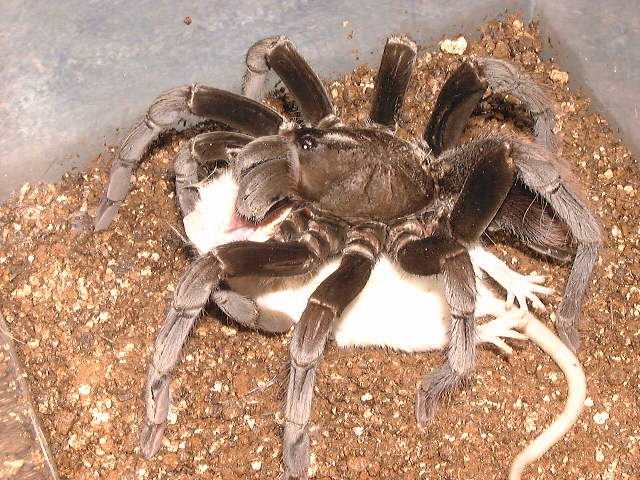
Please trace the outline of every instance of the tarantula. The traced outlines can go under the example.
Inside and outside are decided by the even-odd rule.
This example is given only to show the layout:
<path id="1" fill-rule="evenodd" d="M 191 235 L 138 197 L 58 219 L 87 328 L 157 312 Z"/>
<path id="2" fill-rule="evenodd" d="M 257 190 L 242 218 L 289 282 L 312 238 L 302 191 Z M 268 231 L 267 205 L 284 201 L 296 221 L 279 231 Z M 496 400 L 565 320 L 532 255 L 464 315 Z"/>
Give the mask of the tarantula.
<path id="1" fill-rule="evenodd" d="M 601 244 L 600 227 L 555 151 L 553 108 L 540 88 L 505 61 L 483 58 L 465 62 L 445 81 L 421 141 L 402 141 L 394 132 L 416 56 L 416 45 L 405 37 L 391 37 L 385 46 L 374 90 L 369 125 L 362 128 L 345 127 L 335 115 L 324 86 L 287 38 L 274 36 L 257 42 L 247 53 L 243 96 L 201 85 L 177 87 L 158 97 L 122 144 L 96 217 L 95 230 L 107 229 L 129 189 L 131 173 L 158 134 L 190 116 L 218 121 L 242 133 L 214 132 L 197 136 L 179 155 L 175 162 L 177 198 L 186 217 L 198 200 L 197 164 L 227 158 L 239 186 L 233 230 L 252 228 L 285 214 L 267 242 L 241 240 L 218 246 L 195 260 L 180 281 L 157 341 L 147 387 L 147 421 L 141 437 L 148 454 L 158 448 L 169 402 L 168 375 L 190 330 L 210 298 L 229 316 L 244 324 L 256 326 L 255 302 L 227 287 L 230 280 L 241 277 L 286 277 L 310 274 L 331 258 L 341 257 L 339 266 L 317 286 L 295 327 L 290 345 L 291 364 L 285 411 L 284 460 L 288 475 L 305 477 L 309 443 L 307 432 L 315 373 L 334 322 L 364 288 L 378 258 L 385 257 L 410 274 L 421 276 L 440 275 L 451 314 L 445 363 L 424 379 L 417 393 L 416 412 L 421 425 L 431 420 L 438 400 L 464 383 L 474 368 L 477 334 L 475 322 L 476 282 L 469 251 L 486 231 L 503 230 L 515 234 L 525 245 L 552 258 L 567 260 L 576 253 L 556 324 L 560 337 L 573 349 L 579 348 L 578 321 L 585 291 Z M 460 145 L 460 139 L 467 121 L 489 87 L 493 93 L 509 95 L 521 102 L 533 118 L 533 140 L 503 135 L 487 135 Z M 269 71 L 274 69 L 300 106 L 305 125 L 286 122 L 280 114 L 258 102 Z"/>
<path id="2" fill-rule="evenodd" d="M 549 355 L 562 371 L 567 382 L 568 394 L 563 412 L 516 456 L 509 470 L 509 480 L 520 480 L 525 467 L 539 458 L 573 426 L 583 408 L 586 395 L 586 379 L 578 359 L 560 339 L 526 309 L 528 300 L 537 309 L 545 309 L 537 294 L 549 294 L 552 290 L 541 285 L 544 277 L 537 275 L 524 276 L 514 271 L 478 243 L 468 251 L 476 276 L 476 300 L 474 316 L 495 318 L 477 325 L 477 345 L 488 343 L 510 356 L 513 351 L 502 338 L 529 339 Z M 393 261 L 382 255 L 375 264 L 365 288 L 343 312 L 340 319 L 332 326 L 332 336 L 337 346 L 380 346 L 408 352 L 442 350 L 447 346 L 447 332 L 450 321 L 449 310 L 440 276 L 422 276 L 408 275 Z M 194 209 L 183 219 L 184 229 L 189 242 L 201 256 L 221 245 L 237 240 L 268 241 L 286 214 L 250 228 L 233 229 L 238 186 L 230 169 L 215 165 L 214 170 L 196 185 L 199 197 Z M 310 275 L 274 280 L 237 277 L 227 280 L 228 287 L 234 292 L 251 298 L 256 304 L 252 308 L 253 327 L 260 330 L 287 331 L 302 315 L 308 299 L 322 281 L 338 267 L 340 259 L 334 257 Z M 487 275 L 507 291 L 507 298 L 496 296 L 486 280 Z M 142 448 L 146 455 L 153 454 L 159 445 L 146 443 L 143 436 Z M 516 297 L 521 308 L 511 308 Z M 156 352 L 162 351 L 164 347 L 161 342 Z M 149 378 L 156 378 L 152 367 Z M 183 148 L 185 152 L 189 150 L 188 142 Z M 158 418 L 145 420 L 151 423 Z M 428 316 L 429 322 L 421 321 Z"/>

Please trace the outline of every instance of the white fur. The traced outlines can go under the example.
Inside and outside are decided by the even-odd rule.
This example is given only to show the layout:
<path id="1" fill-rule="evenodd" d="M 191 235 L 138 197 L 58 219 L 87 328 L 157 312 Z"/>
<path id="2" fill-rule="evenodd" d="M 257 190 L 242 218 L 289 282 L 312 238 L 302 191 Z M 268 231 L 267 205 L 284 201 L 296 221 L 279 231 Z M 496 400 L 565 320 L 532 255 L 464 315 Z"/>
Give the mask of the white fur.
<path id="1" fill-rule="evenodd" d="M 364 290 L 344 312 L 334 328 L 334 336 L 338 346 L 383 346 L 406 351 L 440 350 L 447 342 L 447 330 L 450 319 L 449 308 L 444 298 L 443 286 L 439 277 L 420 277 L 406 273 L 396 264 L 384 256 L 378 260 Z M 254 298 L 261 308 L 283 312 L 295 321 L 300 318 L 309 297 L 322 280 L 338 267 L 340 260 L 334 259 L 322 266 L 309 281 L 300 285 L 259 295 Z M 479 282 L 476 315 L 497 317 L 505 312 L 505 302 L 497 298 L 483 282 Z"/>
<path id="2" fill-rule="evenodd" d="M 186 235 L 201 255 L 206 253 L 219 245 L 233 241 L 244 240 L 265 241 L 271 237 L 274 227 L 285 217 L 289 210 L 285 210 L 271 223 L 254 230 L 250 230 L 242 228 L 229 232 L 230 223 L 235 210 L 235 200 L 237 196 L 238 186 L 233 177 L 231 170 L 226 170 L 220 174 L 197 186 L 200 198 L 193 211 L 188 214 L 183 220 Z"/>
<path id="3" fill-rule="evenodd" d="M 411 352 L 442 349 L 447 343 L 447 330 L 450 319 L 449 308 L 444 297 L 443 285 L 439 277 L 420 277 L 406 273 L 384 255 L 376 264 L 364 290 L 345 311 L 334 328 L 334 337 L 339 346 L 383 346 Z M 263 241 L 270 237 L 276 222 L 254 230 L 227 231 L 234 209 L 237 187 L 230 173 L 226 172 L 198 188 L 201 199 L 194 210 L 184 220 L 186 233 L 201 254 L 221 244 L 240 239 Z M 232 287 L 240 293 L 251 296 L 265 314 L 283 314 L 295 321 L 299 319 L 311 294 L 323 279 L 338 267 L 339 259 L 332 259 L 311 276 L 263 289 L 257 287 L 255 281 L 238 280 L 231 282 Z M 490 290 L 482 279 L 482 270 L 496 275 L 496 279 L 510 292 L 517 287 L 517 298 L 534 298 L 539 286 L 529 281 L 478 245 L 469 252 L 478 278 L 475 317 L 490 316 L 498 318 L 504 314 L 508 306 L 504 299 L 500 299 Z M 490 342 L 503 331 L 500 323 L 491 322 L 480 327 L 480 337 Z"/>
<path id="4" fill-rule="evenodd" d="M 232 177 L 232 173 L 229 169 L 212 180 L 197 187 L 200 196 L 200 200 L 192 212 L 185 216 L 183 220 L 186 235 L 201 255 L 221 244 L 231 241 L 227 230 L 235 208 L 234 205 L 238 190 L 238 186 Z"/>

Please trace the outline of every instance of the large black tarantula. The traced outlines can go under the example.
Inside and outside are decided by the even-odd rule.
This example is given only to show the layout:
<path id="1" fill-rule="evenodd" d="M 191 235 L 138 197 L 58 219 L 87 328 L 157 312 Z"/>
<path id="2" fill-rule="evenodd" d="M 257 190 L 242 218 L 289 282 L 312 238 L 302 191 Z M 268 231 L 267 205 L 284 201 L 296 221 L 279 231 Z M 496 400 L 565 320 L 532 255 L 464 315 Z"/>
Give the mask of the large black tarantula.
<path id="1" fill-rule="evenodd" d="M 501 230 L 513 233 L 528 247 L 556 259 L 567 260 L 576 254 L 556 321 L 559 335 L 573 350 L 579 347 L 578 321 L 584 294 L 601 245 L 600 224 L 586 206 L 555 151 L 553 109 L 540 88 L 506 61 L 484 58 L 465 62 L 445 81 L 422 139 L 412 142 L 400 139 L 394 132 L 416 56 L 415 43 L 401 36 L 388 39 L 375 83 L 369 124 L 363 128 L 345 127 L 336 116 L 324 86 L 287 38 L 273 37 L 259 41 L 248 50 L 243 96 L 201 85 L 177 87 L 158 97 L 122 144 L 96 217 L 95 230 L 107 229 L 129 189 L 131 173 L 157 135 L 188 117 L 214 120 L 242 133 L 220 131 L 198 135 L 182 150 L 175 162 L 177 197 L 185 216 L 197 203 L 197 165 L 226 158 L 240 187 L 237 199 L 238 226 L 262 223 L 287 208 L 291 209 L 268 242 L 238 241 L 219 246 L 196 259 L 179 283 L 158 340 L 147 387 L 147 421 L 142 434 L 143 451 L 149 456 L 159 448 L 169 402 L 168 375 L 192 326 L 210 299 L 237 322 L 255 326 L 252 301 L 224 287 L 229 278 L 298 276 L 315 270 L 331 257 L 341 256 L 341 264 L 312 294 L 290 342 L 291 367 L 286 401 L 283 456 L 288 476 L 306 476 L 309 441 L 307 432 L 316 371 L 333 324 L 366 284 L 376 260 L 384 254 L 410 273 L 419 276 L 441 275 L 452 317 L 445 363 L 424 379 L 417 393 L 416 413 L 420 424 L 428 423 L 440 398 L 465 382 L 474 367 L 476 338 L 474 316 L 476 285 L 468 250 L 487 231 Z M 460 140 L 467 121 L 489 87 L 493 93 L 509 95 L 523 104 L 533 118 L 533 139 L 489 134 L 460 145 Z M 258 101 L 269 71 L 274 69 L 300 106 L 305 125 L 295 125 Z"/>

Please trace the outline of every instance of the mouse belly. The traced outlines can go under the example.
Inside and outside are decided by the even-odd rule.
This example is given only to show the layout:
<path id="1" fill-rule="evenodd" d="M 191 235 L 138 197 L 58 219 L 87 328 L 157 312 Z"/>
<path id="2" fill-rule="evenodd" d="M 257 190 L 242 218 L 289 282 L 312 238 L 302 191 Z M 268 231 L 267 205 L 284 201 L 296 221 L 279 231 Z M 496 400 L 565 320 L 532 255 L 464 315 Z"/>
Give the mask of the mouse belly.
<path id="1" fill-rule="evenodd" d="M 363 291 L 353 300 L 333 326 L 333 337 L 339 346 L 381 346 L 408 351 L 440 350 L 446 343 L 446 333 L 449 321 L 449 309 L 444 299 L 441 283 L 436 277 L 416 277 L 405 274 L 387 258 L 383 257 L 377 262 Z M 339 266 L 340 260 L 334 259 L 324 264 L 314 275 L 268 287 L 266 293 L 250 287 L 245 279 L 231 280 L 229 284 L 234 291 L 253 298 L 259 307 L 262 315 L 273 316 L 283 316 L 294 323 L 300 319 L 310 297 L 319 284 Z"/>
<path id="2" fill-rule="evenodd" d="M 450 320 L 450 311 L 444 295 L 444 289 L 440 276 L 420 277 L 408 274 L 384 255 L 378 260 L 364 289 L 344 311 L 333 326 L 333 337 L 339 346 L 380 346 L 409 352 L 439 350 L 448 343 L 447 332 Z M 309 298 L 318 285 L 338 267 L 340 259 L 332 259 L 312 275 L 264 286 L 251 279 L 233 279 L 229 283 L 233 290 L 254 299 L 263 316 L 284 318 L 293 324 L 300 319 Z M 476 316 L 497 316 L 505 311 L 505 303 L 494 295 L 480 280 L 476 302 Z"/>

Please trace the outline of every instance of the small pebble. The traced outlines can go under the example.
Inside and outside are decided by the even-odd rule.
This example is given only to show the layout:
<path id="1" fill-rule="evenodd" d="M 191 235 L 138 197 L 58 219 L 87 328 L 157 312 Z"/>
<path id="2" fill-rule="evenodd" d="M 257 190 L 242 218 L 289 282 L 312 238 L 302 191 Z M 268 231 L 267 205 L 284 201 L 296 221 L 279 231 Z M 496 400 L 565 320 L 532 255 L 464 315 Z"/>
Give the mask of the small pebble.
<path id="1" fill-rule="evenodd" d="M 618 367 L 610 367 L 606 372 L 605 376 L 607 381 L 610 385 L 617 386 L 622 385 L 625 381 L 627 376 L 622 368 Z"/>
<path id="2" fill-rule="evenodd" d="M 505 42 L 501 41 L 498 41 L 495 46 L 494 50 L 493 51 L 493 55 L 499 58 L 505 59 L 510 57 L 510 50 L 508 46 Z"/>
<path id="3" fill-rule="evenodd" d="M 568 83 L 569 79 L 569 77 L 568 73 L 560 70 L 554 69 L 552 69 L 549 73 L 549 78 L 553 81 L 557 83 L 564 84 Z"/>
<path id="4" fill-rule="evenodd" d="M 443 52 L 455 55 L 463 55 L 467 48 L 467 42 L 463 35 L 453 40 L 447 39 L 440 42 L 440 48 Z"/>
<path id="5" fill-rule="evenodd" d="M 536 412 L 530 412 L 525 419 L 525 431 L 528 433 L 534 432 L 536 429 L 536 421 L 538 416 Z"/>
<path id="6" fill-rule="evenodd" d="M 606 423 L 609 418 L 609 413 L 605 411 L 601 412 L 599 412 L 593 415 L 593 419 L 596 424 L 602 425 Z"/>
<path id="7" fill-rule="evenodd" d="M 347 466 L 350 471 L 357 472 L 362 472 L 366 470 L 367 464 L 367 459 L 362 456 L 350 456 L 347 461 Z"/>
<path id="8" fill-rule="evenodd" d="M 250 429 L 253 430 L 255 426 L 255 419 L 247 415 L 246 414 L 244 418 L 245 422 Z"/>
<path id="9" fill-rule="evenodd" d="M 177 416 L 178 416 L 176 408 L 172 405 L 170 405 L 169 410 L 167 414 L 167 423 L 172 425 L 176 423 L 177 421 Z"/>
<path id="10" fill-rule="evenodd" d="M 222 333 L 226 336 L 231 337 L 236 335 L 237 334 L 237 330 L 234 328 L 226 326 L 222 326 L 221 329 Z"/>
<path id="11" fill-rule="evenodd" d="M 175 468 L 178 464 L 179 459 L 177 455 L 174 453 L 168 453 L 163 456 L 162 463 L 166 466 L 170 468 Z"/>
<path id="12" fill-rule="evenodd" d="M 233 404 L 229 404 L 224 407 L 222 411 L 222 415 L 223 419 L 228 421 L 236 418 L 240 415 L 240 411 L 238 407 L 237 406 Z"/>
<path id="13" fill-rule="evenodd" d="M 85 442 L 79 438 L 78 438 L 77 434 L 73 433 L 69 436 L 69 437 L 67 442 L 69 446 L 70 447 L 75 450 L 77 450 L 83 447 Z"/>
<path id="14" fill-rule="evenodd" d="M 252 470 L 256 471 L 260 471 L 262 466 L 262 462 L 260 461 L 253 461 L 251 464 L 251 466 Z"/>
<path id="15" fill-rule="evenodd" d="M 246 395 L 249 391 L 251 387 L 251 380 L 249 376 L 243 374 L 239 374 L 234 377 L 233 381 L 233 385 L 235 390 L 238 397 L 242 397 Z"/>

